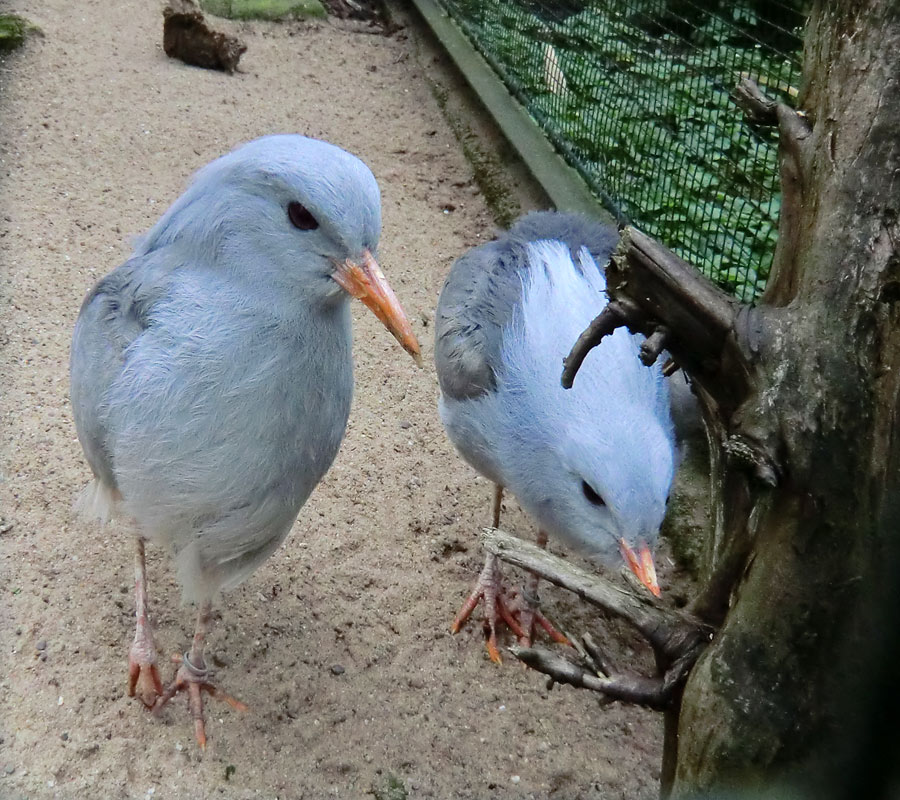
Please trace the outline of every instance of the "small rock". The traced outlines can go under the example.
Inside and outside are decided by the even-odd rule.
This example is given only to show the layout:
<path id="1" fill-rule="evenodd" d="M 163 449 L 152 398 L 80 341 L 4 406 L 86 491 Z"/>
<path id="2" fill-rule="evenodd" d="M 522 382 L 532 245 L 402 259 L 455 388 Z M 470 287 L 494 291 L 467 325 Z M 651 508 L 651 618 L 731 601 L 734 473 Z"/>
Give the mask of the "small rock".
<path id="1" fill-rule="evenodd" d="M 231 660 L 227 655 L 219 653 L 214 653 L 211 658 L 214 665 L 219 668 L 224 668 L 230 666 Z"/>
<path id="2" fill-rule="evenodd" d="M 345 669 L 341 664 L 336 664 L 331 667 L 331 672 L 335 675 L 340 675 L 345 673 Z"/>
<path id="3" fill-rule="evenodd" d="M 63 742 L 64 741 L 68 741 L 69 737 L 69 735 L 67 732 L 63 732 L 59 735 Z"/>
<path id="4" fill-rule="evenodd" d="M 41 640 L 37 642 L 35 646 L 38 651 L 42 651 L 46 649 L 47 645 L 47 644 L 46 640 Z"/>

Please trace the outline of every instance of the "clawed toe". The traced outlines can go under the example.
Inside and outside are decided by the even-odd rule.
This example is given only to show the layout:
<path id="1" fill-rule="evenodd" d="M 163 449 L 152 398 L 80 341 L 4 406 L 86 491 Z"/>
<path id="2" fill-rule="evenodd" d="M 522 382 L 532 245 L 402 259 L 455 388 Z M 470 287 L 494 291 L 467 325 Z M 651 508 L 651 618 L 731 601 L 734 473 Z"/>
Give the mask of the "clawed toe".
<path id="1" fill-rule="evenodd" d="M 128 696 L 136 697 L 149 709 L 153 708 L 158 699 L 163 693 L 163 687 L 155 660 L 151 662 L 139 660 L 130 655 L 129 662 L 129 673 Z"/>
<path id="2" fill-rule="evenodd" d="M 498 664 L 502 663 L 497 641 L 497 629 L 501 621 L 513 632 L 522 646 L 530 646 L 536 624 L 541 626 L 554 641 L 568 645 L 568 639 L 555 628 L 537 607 L 537 598 L 530 599 L 523 593 L 505 591 L 496 557 L 489 553 L 475 587 L 465 602 L 451 625 L 451 632 L 457 633 L 480 601 L 484 600 L 484 619 L 482 624 L 488 653 L 491 660 Z"/>
<path id="3" fill-rule="evenodd" d="M 212 684 L 212 671 L 201 662 L 200 667 L 192 662 L 186 652 L 183 656 L 173 655 L 173 661 L 180 664 L 172 683 L 160 694 L 153 708 L 153 713 L 158 714 L 165 705 L 180 691 L 187 691 L 189 708 L 193 722 L 196 741 L 201 749 L 205 749 L 207 739 L 205 729 L 205 722 L 202 693 L 206 692 L 210 696 L 224 701 L 237 711 L 245 712 L 249 708 L 246 704 L 223 692 Z"/>

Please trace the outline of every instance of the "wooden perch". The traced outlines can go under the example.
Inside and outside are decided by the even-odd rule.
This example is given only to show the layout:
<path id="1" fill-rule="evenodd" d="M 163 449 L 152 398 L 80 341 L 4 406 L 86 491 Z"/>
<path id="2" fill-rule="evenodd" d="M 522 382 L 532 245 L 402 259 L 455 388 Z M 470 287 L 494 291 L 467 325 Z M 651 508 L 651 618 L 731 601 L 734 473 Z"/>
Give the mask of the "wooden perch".
<path id="1" fill-rule="evenodd" d="M 609 304 L 580 337 L 565 360 L 562 381 L 563 387 L 570 387 L 581 364 L 590 350 L 618 327 L 624 326 L 647 337 L 642 348 L 641 359 L 650 364 L 664 349 L 704 390 L 705 396 L 715 404 L 715 412 L 727 420 L 753 392 L 753 361 L 763 337 L 762 321 L 756 310 L 743 305 L 717 287 L 694 268 L 657 242 L 633 227 L 624 230 L 606 272 Z"/>
<path id="2" fill-rule="evenodd" d="M 677 661 L 660 676 L 649 677 L 626 673 L 598 674 L 558 653 L 539 647 L 525 647 L 511 646 L 510 652 L 530 667 L 549 676 L 555 682 L 599 692 L 608 698 L 644 706 L 656 710 L 664 710 L 670 703 L 702 651 L 702 647 L 696 647 L 693 651 Z"/>
<path id="3" fill-rule="evenodd" d="M 701 642 L 709 641 L 712 630 L 698 619 L 665 606 L 646 592 L 634 593 L 625 585 L 617 585 L 600 576 L 586 571 L 536 546 L 493 528 L 484 528 L 481 541 L 487 551 L 503 561 L 524 569 L 572 592 L 587 601 L 628 622 L 650 643 L 656 653 L 667 662 L 674 662 Z"/>
<path id="4" fill-rule="evenodd" d="M 609 698 L 635 703 L 656 709 L 664 709 L 674 697 L 698 657 L 712 637 L 712 629 L 694 617 L 665 607 L 649 594 L 640 595 L 569 563 L 543 549 L 494 528 L 485 528 L 481 539 L 486 549 L 501 560 L 527 570 L 576 594 L 583 599 L 621 618 L 636 628 L 653 647 L 661 672 L 658 676 L 649 677 L 620 672 L 588 635 L 584 637 L 583 645 L 571 636 L 572 643 L 583 656 L 584 664 L 578 664 L 559 654 L 540 648 L 510 647 L 515 656 L 531 667 L 550 676 L 554 681 L 600 692 Z"/>
<path id="5" fill-rule="evenodd" d="M 569 354 L 564 360 L 564 368 L 562 378 L 563 388 L 570 389 L 573 384 L 574 378 L 590 350 L 597 346 L 604 337 L 612 333 L 618 328 L 629 324 L 629 316 L 633 317 L 636 310 L 629 304 L 610 301 L 600 314 L 592 321 L 588 327 L 579 337 Z M 631 320 L 636 323 L 636 319 Z"/>

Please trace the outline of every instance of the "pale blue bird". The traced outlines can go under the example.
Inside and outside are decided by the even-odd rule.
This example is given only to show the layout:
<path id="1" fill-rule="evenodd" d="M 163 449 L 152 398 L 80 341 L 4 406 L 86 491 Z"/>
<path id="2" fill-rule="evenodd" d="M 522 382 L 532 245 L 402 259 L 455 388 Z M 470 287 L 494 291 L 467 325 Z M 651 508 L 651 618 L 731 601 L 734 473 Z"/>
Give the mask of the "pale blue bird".
<path id="1" fill-rule="evenodd" d="M 375 259 L 381 225 L 379 189 L 370 170 L 358 158 L 330 144 L 296 135 L 275 135 L 249 142 L 199 170 L 186 191 L 138 244 L 131 258 L 96 284 L 85 299 L 74 331 L 70 367 L 72 407 L 78 436 L 95 478 L 80 498 L 83 508 L 103 518 L 119 513 L 136 520 L 136 635 L 129 654 L 129 693 L 158 710 L 180 689 L 187 689 L 198 744 L 206 744 L 201 689 L 239 704 L 213 688 L 203 654 L 212 601 L 219 592 L 239 584 L 281 544 L 309 495 L 331 465 L 346 429 L 353 384 L 349 296 L 362 299 L 418 362 L 420 351 L 411 327 Z M 170 688 L 162 690 L 148 615 L 143 540 L 166 546 L 173 556 L 185 599 L 199 605 L 195 636 Z"/>
<path id="2" fill-rule="evenodd" d="M 435 360 L 441 391 L 439 410 L 450 439 L 466 460 L 496 485 L 493 524 L 498 526 L 503 486 L 511 490 L 539 526 L 539 544 L 552 536 L 603 562 L 613 563 L 622 556 L 650 591 L 659 592 L 651 552 L 664 516 L 675 465 L 675 446 L 667 387 L 659 367 L 646 368 L 639 360 L 640 338 L 620 328 L 589 354 L 571 391 L 561 388 L 562 361 L 582 331 L 606 305 L 604 268 L 619 238 L 615 228 L 572 214 L 537 212 L 524 216 L 499 238 L 469 251 L 453 265 L 439 298 L 435 324 Z M 476 587 L 453 622 L 455 632 L 484 597 L 488 652 L 497 662 L 496 626 L 502 617 L 523 640 L 530 641 L 535 620 L 557 638 L 563 640 L 529 602 L 516 608 L 504 600 L 496 558 L 489 555 Z"/>

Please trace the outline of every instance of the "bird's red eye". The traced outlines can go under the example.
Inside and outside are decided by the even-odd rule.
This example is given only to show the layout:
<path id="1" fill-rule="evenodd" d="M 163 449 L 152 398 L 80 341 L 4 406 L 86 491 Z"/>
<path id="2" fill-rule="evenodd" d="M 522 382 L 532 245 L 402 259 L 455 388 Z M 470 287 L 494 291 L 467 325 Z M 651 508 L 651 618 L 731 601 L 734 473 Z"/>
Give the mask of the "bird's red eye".
<path id="1" fill-rule="evenodd" d="M 290 202 L 288 206 L 288 217 L 293 226 L 304 231 L 313 230 L 319 227 L 319 223 L 308 209 L 300 203 L 296 202 Z"/>

